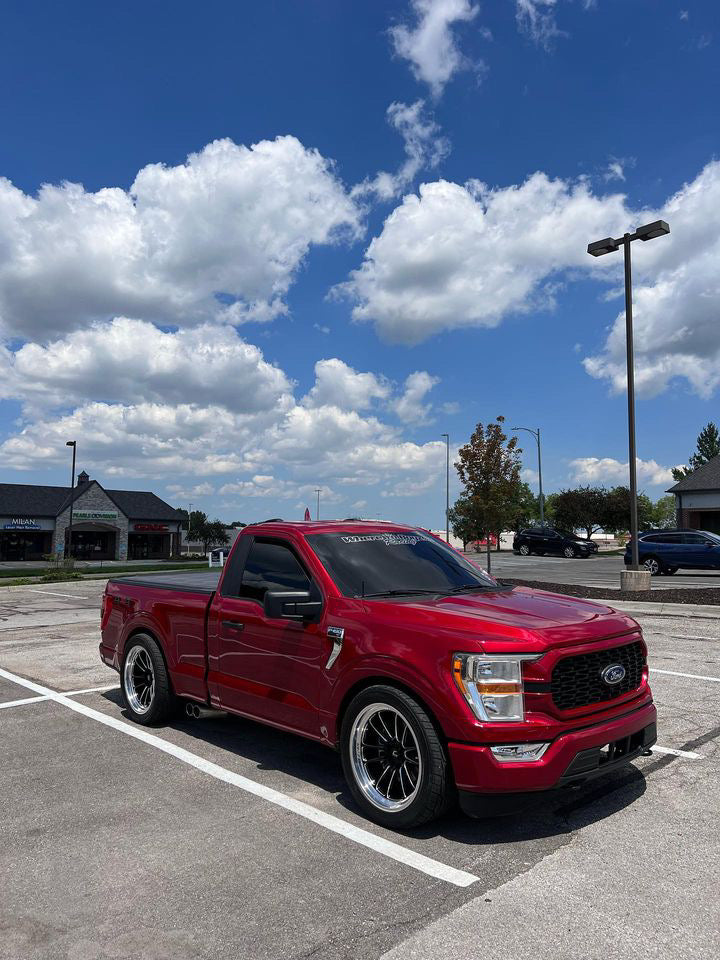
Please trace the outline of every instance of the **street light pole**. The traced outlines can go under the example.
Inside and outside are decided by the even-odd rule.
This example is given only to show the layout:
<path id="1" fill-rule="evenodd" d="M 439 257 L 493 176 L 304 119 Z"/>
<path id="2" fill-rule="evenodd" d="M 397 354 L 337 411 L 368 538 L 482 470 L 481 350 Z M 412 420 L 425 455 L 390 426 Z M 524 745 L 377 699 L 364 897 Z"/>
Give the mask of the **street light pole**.
<path id="1" fill-rule="evenodd" d="M 73 519 L 74 497 L 76 458 L 76 441 L 67 441 L 66 446 L 72 447 L 72 465 L 71 469 L 70 502 L 70 511 L 68 529 L 68 554 L 67 559 L 72 559 L 72 537 Z"/>
<path id="2" fill-rule="evenodd" d="M 320 521 L 319 520 L 320 510 L 320 500 L 321 488 L 316 488 L 315 491 L 317 495 L 317 501 L 316 520 Z"/>
<path id="3" fill-rule="evenodd" d="M 539 426 L 536 431 L 530 428 L 518 427 L 512 428 L 513 432 L 522 431 L 528 432 L 533 435 L 536 440 L 537 445 L 538 463 L 539 500 L 540 520 L 541 527 L 544 526 L 544 501 L 542 483 L 541 447 L 540 432 Z"/>
<path id="4" fill-rule="evenodd" d="M 445 510 L 446 524 L 446 541 L 449 545 L 449 477 L 450 473 L 449 469 L 450 459 L 450 454 L 449 433 L 444 433 L 440 435 L 446 439 L 446 506 Z"/>
<path id="5" fill-rule="evenodd" d="M 633 332 L 631 258 L 630 234 L 626 233 L 624 237 L 624 265 L 627 377 L 628 427 L 629 462 L 630 506 L 631 564 L 631 570 L 639 570 L 639 562 L 636 456 L 635 392 L 634 383 L 634 339 Z"/>
<path id="6" fill-rule="evenodd" d="M 627 384 L 628 406 L 628 429 L 630 504 L 631 570 L 635 571 L 639 570 L 636 455 L 635 405 L 634 388 L 634 351 L 632 305 L 631 253 L 630 244 L 635 240 L 647 241 L 669 233 L 669 225 L 662 219 L 638 228 L 634 233 L 625 233 L 621 239 L 608 238 L 588 244 L 587 251 L 590 255 L 598 257 L 616 251 L 623 245 L 624 259 Z"/>

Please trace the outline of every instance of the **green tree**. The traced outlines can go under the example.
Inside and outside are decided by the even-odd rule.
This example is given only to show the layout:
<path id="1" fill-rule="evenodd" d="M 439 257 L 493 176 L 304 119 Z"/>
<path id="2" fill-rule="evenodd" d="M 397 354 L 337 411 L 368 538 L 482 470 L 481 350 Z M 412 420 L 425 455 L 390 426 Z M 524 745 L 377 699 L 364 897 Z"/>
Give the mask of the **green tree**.
<path id="1" fill-rule="evenodd" d="M 200 538 L 203 543 L 203 547 L 205 552 L 214 547 L 220 547 L 226 545 L 229 541 L 229 537 L 226 531 L 225 524 L 217 519 L 214 521 L 205 523 L 200 532 Z"/>
<path id="2" fill-rule="evenodd" d="M 449 518 L 452 531 L 454 536 L 462 540 L 464 549 L 468 543 L 481 538 L 481 534 L 478 530 L 475 518 L 472 512 L 472 505 L 470 499 L 465 496 L 461 496 L 449 510 Z"/>
<path id="3" fill-rule="evenodd" d="M 468 443 L 460 449 L 455 466 L 464 488 L 462 495 L 453 508 L 453 529 L 464 530 L 469 539 L 478 539 L 512 528 L 519 514 L 523 486 L 520 477 L 521 461 L 517 438 L 508 439 L 503 429 L 504 417 L 500 416 L 486 427 L 479 422 Z M 488 539 L 488 564 L 489 560 L 489 543 Z"/>
<path id="4" fill-rule="evenodd" d="M 671 494 L 658 499 L 653 506 L 651 520 L 653 527 L 661 529 L 668 529 L 676 526 L 676 510 L 675 497 Z"/>
<path id="5" fill-rule="evenodd" d="M 629 531 L 630 525 L 630 492 L 628 487 L 619 486 L 606 491 L 600 521 L 601 528 L 610 533 L 617 534 Z M 645 494 L 641 493 L 637 496 L 638 516 L 638 526 L 640 530 L 652 525 L 654 508 L 652 501 Z"/>
<path id="6" fill-rule="evenodd" d="M 715 423 L 710 421 L 701 431 L 697 438 L 697 451 L 690 456 L 687 467 L 673 468 L 672 472 L 675 480 L 678 482 L 712 459 L 720 455 L 720 433 Z"/>
<path id="7" fill-rule="evenodd" d="M 189 519 L 188 540 L 195 542 L 202 540 L 202 531 L 208 522 L 207 515 L 203 512 L 198 510 L 190 512 Z"/>
<path id="8" fill-rule="evenodd" d="M 552 507 L 553 521 L 557 526 L 573 531 L 579 529 L 584 531 L 588 539 L 597 531 L 604 528 L 603 517 L 607 496 L 607 492 L 604 488 L 584 486 L 574 489 L 564 490 L 557 494 L 553 495 Z"/>
<path id="9" fill-rule="evenodd" d="M 175 508 L 177 512 L 180 516 L 180 525 L 182 530 L 188 530 L 189 519 L 189 515 L 187 510 L 181 507 L 182 508 Z"/>

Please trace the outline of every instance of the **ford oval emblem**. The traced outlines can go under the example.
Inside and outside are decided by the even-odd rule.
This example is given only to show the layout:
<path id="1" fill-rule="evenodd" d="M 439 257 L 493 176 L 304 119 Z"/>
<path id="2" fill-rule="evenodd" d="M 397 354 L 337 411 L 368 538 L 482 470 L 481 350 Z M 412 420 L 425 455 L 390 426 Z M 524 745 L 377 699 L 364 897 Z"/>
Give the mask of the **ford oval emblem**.
<path id="1" fill-rule="evenodd" d="M 601 677 L 606 684 L 613 685 L 620 683 L 626 677 L 626 670 L 624 665 L 615 663 L 604 668 L 601 673 Z"/>

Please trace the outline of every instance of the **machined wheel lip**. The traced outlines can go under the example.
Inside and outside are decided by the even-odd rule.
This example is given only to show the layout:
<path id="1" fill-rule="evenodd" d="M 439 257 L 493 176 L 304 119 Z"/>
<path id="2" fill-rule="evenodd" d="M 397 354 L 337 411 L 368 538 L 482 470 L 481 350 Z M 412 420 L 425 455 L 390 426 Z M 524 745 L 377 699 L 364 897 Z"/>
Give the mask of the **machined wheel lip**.
<path id="1" fill-rule="evenodd" d="M 155 672 L 151 657 L 145 646 L 137 645 L 130 650 L 126 659 L 123 674 L 125 692 L 129 707 L 138 715 L 144 715 L 150 710 L 153 704 L 155 691 Z"/>
<path id="2" fill-rule="evenodd" d="M 388 703 L 376 702 L 365 706 L 355 718 L 351 727 L 349 744 L 350 764 L 355 782 L 365 797 L 375 808 L 384 812 L 396 813 L 404 810 L 412 804 L 419 792 L 423 776 L 423 761 L 418 739 L 412 727 L 402 712 Z"/>

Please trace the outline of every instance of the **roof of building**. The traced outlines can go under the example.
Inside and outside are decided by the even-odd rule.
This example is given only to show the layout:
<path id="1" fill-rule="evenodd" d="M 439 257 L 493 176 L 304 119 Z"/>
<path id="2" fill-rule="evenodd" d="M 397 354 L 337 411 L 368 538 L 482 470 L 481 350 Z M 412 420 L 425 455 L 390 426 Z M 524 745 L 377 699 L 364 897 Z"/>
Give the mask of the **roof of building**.
<path id="1" fill-rule="evenodd" d="M 720 456 L 716 456 L 671 487 L 667 493 L 679 493 L 693 491 L 720 491 Z"/>
<path id="2" fill-rule="evenodd" d="M 0 514 L 7 515 L 55 517 L 59 515 L 70 502 L 71 496 L 70 488 L 40 485 L 0 483 Z M 181 518 L 179 512 L 152 492 L 145 491 L 112 490 L 101 487 L 122 513 L 130 519 L 177 521 Z M 74 487 L 72 500 L 77 500 L 96 480 Z"/>

